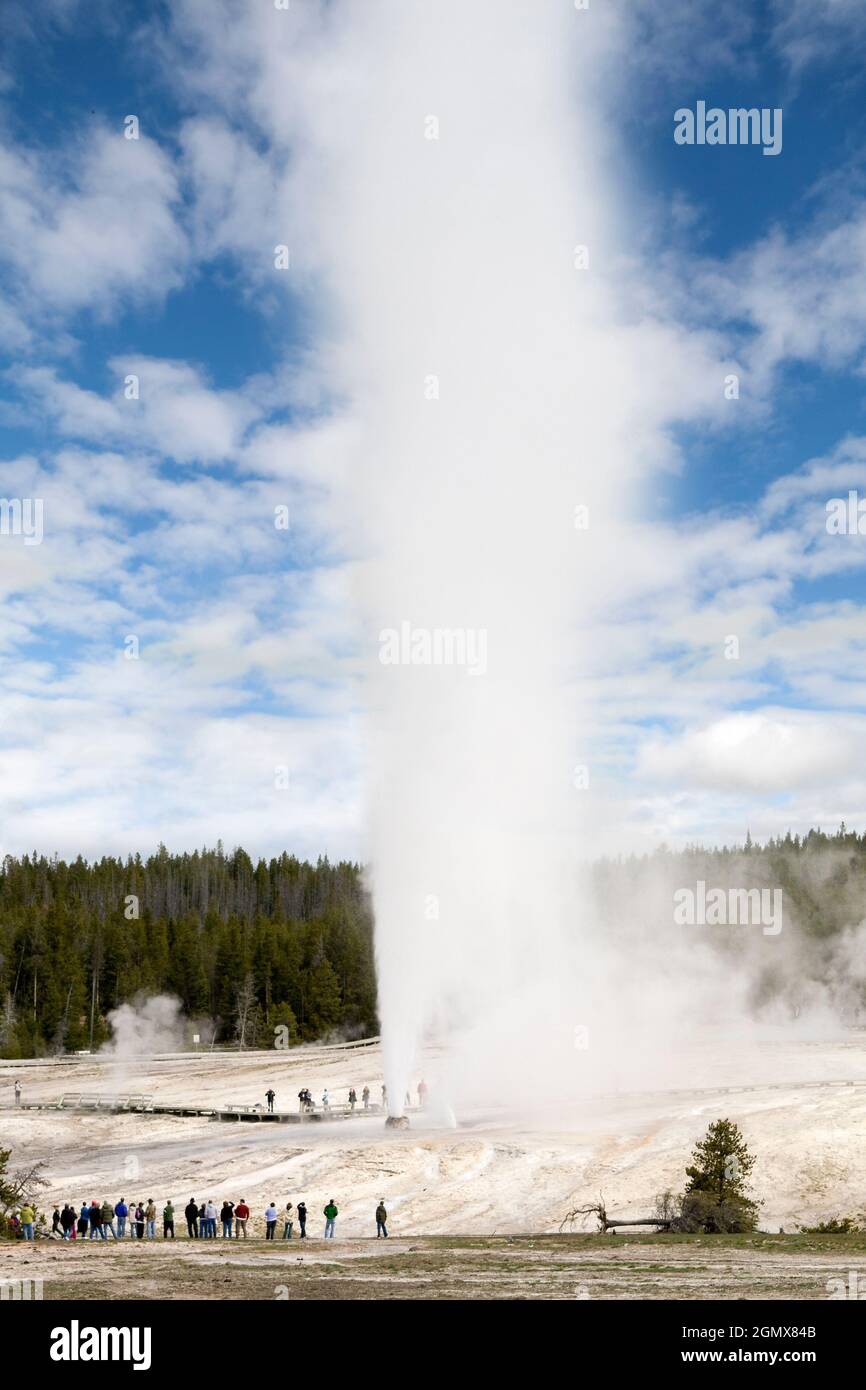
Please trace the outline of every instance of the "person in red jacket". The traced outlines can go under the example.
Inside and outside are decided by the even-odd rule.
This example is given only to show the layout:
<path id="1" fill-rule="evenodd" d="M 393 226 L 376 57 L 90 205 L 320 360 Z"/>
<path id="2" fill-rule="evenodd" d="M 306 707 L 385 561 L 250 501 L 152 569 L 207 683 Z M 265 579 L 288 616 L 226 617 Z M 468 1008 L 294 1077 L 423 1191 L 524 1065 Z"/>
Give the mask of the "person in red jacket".
<path id="1" fill-rule="evenodd" d="M 245 1239 L 247 1236 L 247 1221 L 250 1215 L 250 1210 L 242 1197 L 234 1210 L 235 1224 L 235 1238 L 237 1238 L 241 1230 Z"/>

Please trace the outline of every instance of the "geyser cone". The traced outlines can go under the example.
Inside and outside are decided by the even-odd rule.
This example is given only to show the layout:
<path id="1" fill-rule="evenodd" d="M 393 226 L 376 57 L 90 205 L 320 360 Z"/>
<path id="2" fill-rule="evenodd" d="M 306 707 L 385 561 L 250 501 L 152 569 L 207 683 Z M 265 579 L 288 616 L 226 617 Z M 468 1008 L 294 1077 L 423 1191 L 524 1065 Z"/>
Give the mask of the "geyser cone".
<path id="1" fill-rule="evenodd" d="M 393 1115 L 389 1115 L 386 1119 L 385 1124 L 386 1128 L 408 1129 L 410 1127 L 408 1117 L 404 1115 L 397 1116 Z"/>

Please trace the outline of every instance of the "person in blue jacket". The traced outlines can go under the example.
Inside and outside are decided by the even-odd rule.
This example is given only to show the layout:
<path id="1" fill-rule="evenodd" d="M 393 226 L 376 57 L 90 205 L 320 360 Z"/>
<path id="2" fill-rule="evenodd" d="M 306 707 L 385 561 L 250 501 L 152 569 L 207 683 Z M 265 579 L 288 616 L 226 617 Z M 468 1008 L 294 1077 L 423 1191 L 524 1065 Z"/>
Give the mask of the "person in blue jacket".
<path id="1" fill-rule="evenodd" d="M 126 1222 L 129 1211 L 128 1205 L 125 1203 L 125 1199 L 122 1196 L 120 1200 L 115 1206 L 114 1211 L 117 1218 L 118 1226 L 118 1238 L 123 1239 L 125 1235 Z"/>

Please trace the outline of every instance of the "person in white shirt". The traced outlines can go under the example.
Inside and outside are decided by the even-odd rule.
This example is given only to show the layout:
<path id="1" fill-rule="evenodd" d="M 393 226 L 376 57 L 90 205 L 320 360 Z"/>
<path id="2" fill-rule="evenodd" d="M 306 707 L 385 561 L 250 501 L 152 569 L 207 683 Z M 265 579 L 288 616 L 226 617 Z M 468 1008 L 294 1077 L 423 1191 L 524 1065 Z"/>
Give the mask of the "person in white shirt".
<path id="1" fill-rule="evenodd" d="M 273 1240 L 278 1217 L 277 1206 L 272 1202 L 265 1211 L 266 1233 L 266 1240 Z"/>
<path id="2" fill-rule="evenodd" d="M 325 1110 L 329 1110 L 330 1106 L 329 1094 L 326 1088 L 323 1093 L 322 1101 L 323 1109 Z"/>

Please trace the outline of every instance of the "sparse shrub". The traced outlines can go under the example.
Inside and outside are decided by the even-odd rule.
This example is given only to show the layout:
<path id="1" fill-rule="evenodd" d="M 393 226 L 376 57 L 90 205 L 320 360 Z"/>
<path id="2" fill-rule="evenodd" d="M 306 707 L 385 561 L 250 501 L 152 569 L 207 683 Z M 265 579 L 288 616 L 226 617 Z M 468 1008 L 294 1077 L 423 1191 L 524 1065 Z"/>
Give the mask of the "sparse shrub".
<path id="1" fill-rule="evenodd" d="M 856 1218 L 847 1216 L 842 1218 L 833 1218 L 828 1221 L 819 1223 L 814 1226 L 799 1226 L 800 1231 L 804 1234 L 817 1235 L 836 1235 L 861 1234 L 864 1230 Z"/>

